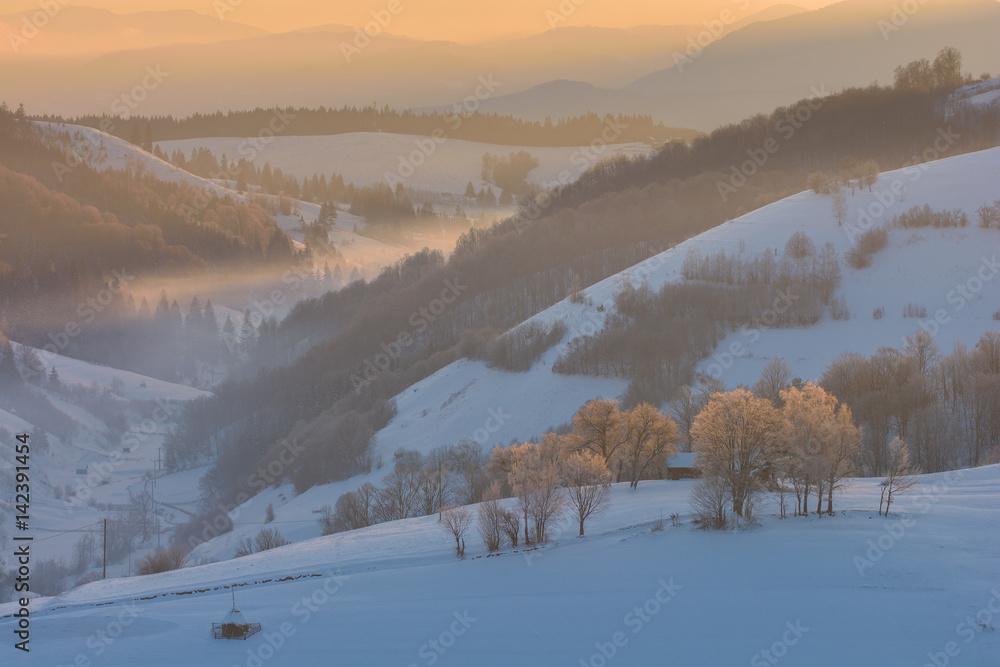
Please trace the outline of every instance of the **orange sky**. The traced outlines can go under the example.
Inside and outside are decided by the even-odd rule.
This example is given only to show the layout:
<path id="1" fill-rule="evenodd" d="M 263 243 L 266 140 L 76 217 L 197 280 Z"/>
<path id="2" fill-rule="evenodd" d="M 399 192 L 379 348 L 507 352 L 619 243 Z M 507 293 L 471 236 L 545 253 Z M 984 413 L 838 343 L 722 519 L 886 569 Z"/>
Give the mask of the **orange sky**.
<path id="1" fill-rule="evenodd" d="M 647 24 L 671 25 L 696 23 L 717 17 L 727 7 L 740 18 L 775 4 L 785 4 L 778 0 L 428 0 L 86 0 L 82 2 L 72 0 L 72 4 L 102 8 L 121 13 L 160 9 L 188 9 L 211 15 L 217 13 L 216 6 L 231 7 L 232 11 L 225 12 L 226 19 L 256 26 L 277 32 L 330 23 L 361 25 L 372 19 L 370 12 L 386 9 L 391 2 L 398 2 L 403 9 L 393 18 L 388 31 L 419 38 L 445 39 L 466 43 L 507 35 L 536 33 L 549 29 L 551 16 L 567 18 L 558 25 L 585 25 L 623 27 Z M 3 12 L 13 12 L 38 8 L 38 0 L 3 0 Z M 831 0 L 792 0 L 788 3 L 810 9 L 829 4 Z"/>

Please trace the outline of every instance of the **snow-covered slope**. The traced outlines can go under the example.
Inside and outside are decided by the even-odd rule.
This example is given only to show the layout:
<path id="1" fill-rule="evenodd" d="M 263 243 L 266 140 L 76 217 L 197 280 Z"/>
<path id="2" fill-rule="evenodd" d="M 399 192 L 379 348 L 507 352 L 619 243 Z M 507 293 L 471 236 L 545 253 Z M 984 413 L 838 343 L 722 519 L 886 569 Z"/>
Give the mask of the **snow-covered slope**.
<path id="1" fill-rule="evenodd" d="M 140 149 L 131 143 L 96 129 L 71 124 L 34 122 L 53 141 L 58 141 L 78 160 L 99 168 L 132 169 L 141 168 L 166 182 L 184 182 L 221 196 L 228 196 L 244 202 L 246 198 L 228 187 L 226 183 L 194 175 Z M 354 233 L 353 227 L 364 228 L 364 218 L 340 211 L 336 227 L 330 232 L 329 239 L 345 258 L 344 267 L 348 270 L 357 267 L 370 277 L 380 268 L 397 261 L 413 250 Z M 301 228 L 304 221 L 311 223 L 318 217 L 319 205 L 298 201 L 301 217 L 278 214 L 274 216 L 277 223 L 295 242 L 301 243 L 303 236 Z M 73 163 L 60 168 L 72 169 Z M 69 136 L 67 142 L 62 134 Z"/>
<path id="2" fill-rule="evenodd" d="M 440 193 L 462 194 L 470 180 L 480 188 L 483 154 L 504 155 L 523 150 L 539 159 L 540 165 L 529 174 L 528 181 L 546 186 L 559 181 L 560 172 L 568 171 L 573 181 L 596 161 L 617 154 L 646 154 L 652 149 L 641 143 L 602 145 L 593 148 L 560 147 L 507 146 L 453 139 L 436 141 L 426 136 L 373 132 L 360 132 L 325 136 L 276 136 L 254 157 L 255 164 L 261 168 L 265 162 L 299 178 L 309 178 L 316 174 L 340 173 L 346 181 L 362 186 L 386 181 L 386 173 L 394 174 L 409 187 Z M 189 155 L 194 148 L 208 148 L 217 156 L 235 156 L 246 139 L 218 137 L 158 142 L 158 146 L 169 155 L 177 149 Z"/>
<path id="3" fill-rule="evenodd" d="M 97 168 L 134 169 L 139 166 L 159 179 L 169 182 L 186 182 L 222 196 L 235 194 L 208 179 L 196 176 L 142 150 L 129 142 L 97 129 L 70 124 L 33 121 L 35 125 L 53 140 L 57 139 L 79 160 Z M 69 134 L 69 143 L 62 141 L 62 133 Z"/>
<path id="4" fill-rule="evenodd" d="M 95 384 L 103 388 L 111 389 L 113 379 L 121 382 L 120 397 L 126 400 L 161 400 L 184 401 L 211 396 L 210 392 L 195 388 L 141 375 L 136 373 L 76 359 L 44 350 L 35 350 L 47 368 L 55 368 L 64 384 L 78 384 L 88 387 Z"/>
<path id="5" fill-rule="evenodd" d="M 985 667 L 1000 662 L 1000 610 L 999 466 L 925 476 L 909 495 L 901 496 L 889 517 L 877 516 L 878 480 L 854 480 L 836 502 L 836 517 L 778 520 L 773 503 L 764 508 L 761 527 L 747 532 L 715 533 L 692 530 L 687 512 L 691 481 L 643 482 L 636 492 L 616 484 L 608 511 L 589 520 L 586 538 L 578 538 L 571 520 L 557 527 L 552 544 L 537 550 L 510 550 L 488 558 L 473 526 L 464 560 L 456 560 L 450 538 L 433 516 L 399 521 L 292 545 L 241 559 L 144 577 L 106 580 L 32 603 L 32 664 L 70 664 L 77 656 L 104 665 L 469 665 L 684 665 L 692 667 L 747 664 L 821 667 L 921 665 L 948 650 L 948 665 Z M 213 641 L 209 625 L 220 622 L 232 606 L 231 589 L 247 620 L 262 624 L 262 633 L 244 642 Z M 659 515 L 679 514 L 681 524 L 653 533 L 650 524 Z M 0 604 L 0 631 L 10 637 L 15 606 Z"/>
<path id="6" fill-rule="evenodd" d="M 929 204 L 935 209 L 963 209 L 970 216 L 970 227 L 951 229 L 892 230 L 889 235 L 889 247 L 875 256 L 871 267 L 855 271 L 842 262 L 843 279 L 839 290 L 852 314 L 847 322 L 825 318 L 808 329 L 765 329 L 734 333 L 720 343 L 716 355 L 702 362 L 700 370 L 721 377 L 728 386 L 755 382 L 769 358 L 783 357 L 796 375 L 804 379 L 817 379 L 830 361 L 849 349 L 869 355 L 883 345 L 899 346 L 923 321 L 903 317 L 903 307 L 912 301 L 925 307 L 930 317 L 943 308 L 949 319 L 935 334 L 940 349 L 949 351 L 956 340 L 973 346 L 984 331 L 1000 329 L 993 316 L 1000 304 L 1000 276 L 997 268 L 970 298 L 958 303 L 954 290 L 987 275 L 1000 250 L 1000 232 L 976 227 L 974 211 L 981 205 L 1000 198 L 1000 149 L 992 149 L 882 174 L 872 191 L 848 195 L 849 211 L 844 226 L 838 226 L 829 198 L 807 191 L 772 204 L 699 235 L 583 291 L 593 303 L 579 304 L 564 300 L 529 320 L 549 324 L 563 319 L 570 332 L 528 372 L 514 374 L 488 368 L 482 361 L 457 361 L 397 396 L 398 415 L 377 435 L 381 452 L 401 447 L 422 450 L 481 434 L 491 409 L 503 408 L 512 416 L 488 434 L 489 444 L 539 436 L 547 426 L 566 422 L 585 400 L 599 396 L 617 397 L 625 387 L 621 381 L 574 376 L 562 377 L 551 373 L 551 364 L 572 338 L 600 329 L 605 315 L 613 308 L 613 297 L 626 279 L 637 285 L 646 278 L 655 290 L 668 281 L 680 281 L 682 261 L 692 247 L 706 254 L 722 249 L 731 254 L 742 252 L 747 259 L 763 251 L 781 254 L 788 239 L 796 231 L 805 231 L 819 247 L 829 241 L 843 257 L 863 225 L 880 225 L 913 206 Z M 734 357 L 725 353 L 737 342 L 744 352 Z M 871 314 L 880 306 L 885 315 L 876 321 Z"/>
<path id="7" fill-rule="evenodd" d="M 948 103 L 949 109 L 960 103 L 966 103 L 975 106 L 985 106 L 997 102 L 1000 98 L 1000 78 L 992 78 L 978 81 L 961 87 L 949 96 Z"/>
<path id="8" fill-rule="evenodd" d="M 95 523 L 105 516 L 104 504 L 124 505 L 129 502 L 129 492 L 141 492 L 157 468 L 164 437 L 175 424 L 182 402 L 212 395 L 205 391 L 40 350 L 34 350 L 46 368 L 57 370 L 61 389 L 52 388 L 48 382 L 26 389 L 52 406 L 37 416 L 0 411 L 0 426 L 12 436 L 21 433 L 31 434 L 31 524 L 39 541 L 34 550 L 35 560 L 72 558 L 74 544 L 81 538 L 80 527 L 89 526 L 96 531 Z M 13 565 L 10 538 L 13 511 L 15 459 L 12 446 L 0 447 L 0 564 Z M 197 476 L 170 480 L 161 499 L 193 509 L 198 497 Z M 109 427 L 111 414 L 121 418 L 120 433 Z M 126 571 L 128 563 L 110 565 L 111 572 Z M 45 448 L 36 435 L 38 430 L 44 431 L 49 444 Z M 162 528 L 167 529 L 171 511 L 164 512 Z M 14 343 L 15 351 L 27 347 Z"/>
<path id="9" fill-rule="evenodd" d="M 875 256 L 869 269 L 853 270 L 842 261 L 843 278 L 838 294 L 844 296 L 851 319 L 836 322 L 827 316 L 811 328 L 759 329 L 752 323 L 723 340 L 698 370 L 721 378 L 730 387 L 754 383 L 768 360 L 780 356 L 802 380 L 817 379 L 832 360 L 847 350 L 870 355 L 882 346 L 901 347 L 904 338 L 941 310 L 948 319 L 935 333 L 936 344 L 947 353 L 958 340 L 972 347 L 984 331 L 1000 329 L 992 314 L 1000 307 L 1000 275 L 995 272 L 967 299 L 956 301 L 958 286 L 975 285 L 1000 254 L 1000 230 L 982 230 L 975 225 L 975 208 L 1000 198 L 1000 148 L 946 159 L 881 175 L 871 192 L 848 193 L 849 212 L 842 227 L 837 224 L 829 198 L 808 191 L 787 198 L 708 231 L 584 290 L 588 303 L 561 302 L 528 320 L 548 324 L 563 320 L 569 332 L 526 373 L 509 373 L 472 360 L 459 360 L 395 396 L 398 413 L 377 435 L 375 457 L 388 467 L 346 481 L 315 487 L 296 497 L 290 485 L 265 491 L 239 508 L 241 521 L 251 522 L 198 547 L 193 556 L 201 560 L 229 559 L 240 540 L 255 533 L 269 503 L 280 518 L 299 519 L 366 481 L 378 483 L 391 468 L 392 454 L 399 449 L 427 451 L 468 438 L 487 446 L 527 440 L 569 421 L 580 406 L 593 398 L 620 397 L 627 385 L 620 379 L 554 375 L 550 367 L 572 338 L 598 331 L 625 279 L 636 285 L 646 279 L 654 289 L 669 281 L 681 281 L 681 265 L 691 247 L 707 254 L 720 249 L 750 257 L 764 251 L 781 254 L 790 235 L 804 230 L 818 247 L 830 241 L 841 256 L 852 247 L 861 225 L 879 225 L 913 206 L 927 204 L 936 209 L 965 209 L 971 225 L 961 229 L 891 230 L 888 247 Z M 283 532 L 292 541 L 319 535 L 317 524 L 308 522 L 288 525 Z M 903 307 L 911 302 L 924 306 L 929 316 L 923 320 L 903 317 Z M 881 198 L 889 204 L 880 216 L 871 217 Z M 872 318 L 875 307 L 885 310 L 880 320 Z"/>

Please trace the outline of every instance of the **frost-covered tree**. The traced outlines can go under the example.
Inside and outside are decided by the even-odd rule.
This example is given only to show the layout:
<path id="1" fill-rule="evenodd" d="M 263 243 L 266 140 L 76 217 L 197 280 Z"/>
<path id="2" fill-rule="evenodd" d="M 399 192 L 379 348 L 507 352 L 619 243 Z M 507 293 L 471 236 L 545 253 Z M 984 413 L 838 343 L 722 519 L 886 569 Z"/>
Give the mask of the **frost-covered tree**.
<path id="1" fill-rule="evenodd" d="M 784 406 L 782 410 L 783 424 L 781 439 L 786 464 L 783 469 L 792 482 L 798 499 L 797 513 L 807 514 L 809 491 L 815 489 L 817 515 L 821 515 L 825 489 L 828 513 L 832 514 L 833 491 L 852 470 L 851 463 L 857 452 L 859 433 L 848 407 L 838 404 L 836 397 L 813 383 L 808 382 L 800 388 L 790 387 L 781 393 Z"/>
<path id="2" fill-rule="evenodd" d="M 603 399 L 589 402 L 578 410 L 573 419 L 571 440 L 573 448 L 579 451 L 589 451 L 600 456 L 608 467 L 613 471 L 617 466 L 619 449 L 629 440 L 623 417 L 617 401 Z"/>
<path id="3" fill-rule="evenodd" d="M 649 403 L 642 403 L 624 415 L 627 438 L 620 451 L 620 461 L 631 488 L 635 489 L 646 471 L 662 464 L 677 451 L 678 429 L 674 422 Z"/>
<path id="4" fill-rule="evenodd" d="M 578 520 L 580 537 L 584 535 L 585 521 L 592 516 L 605 510 L 607 506 L 611 474 L 599 456 L 590 452 L 578 452 L 569 456 L 564 465 L 564 476 L 568 501 L 573 513 Z"/>
<path id="5" fill-rule="evenodd" d="M 707 406 L 698 416 L 692 428 L 692 433 L 698 464 L 704 476 L 721 478 L 728 485 L 733 512 L 744 518 L 752 504 L 753 497 L 766 486 L 774 463 L 782 455 L 777 441 L 782 427 L 780 415 L 769 400 L 755 396 L 746 389 L 738 389 L 731 392 L 714 394 Z"/>

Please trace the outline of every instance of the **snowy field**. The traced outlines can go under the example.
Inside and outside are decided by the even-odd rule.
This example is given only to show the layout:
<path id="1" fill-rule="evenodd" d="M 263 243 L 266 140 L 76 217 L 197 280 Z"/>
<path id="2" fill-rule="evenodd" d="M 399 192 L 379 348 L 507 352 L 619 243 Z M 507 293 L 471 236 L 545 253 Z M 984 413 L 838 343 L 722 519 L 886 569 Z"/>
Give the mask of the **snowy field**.
<path id="1" fill-rule="evenodd" d="M 106 580 L 32 603 L 31 664 L 236 666 L 307 665 L 666 665 L 704 666 L 755 665 L 889 667 L 927 664 L 986 667 L 1000 664 L 1000 466 L 924 476 L 887 518 L 877 516 L 878 480 L 854 480 L 835 502 L 836 517 L 777 519 L 773 502 L 765 508 L 759 529 L 715 534 L 692 529 L 687 512 L 691 481 L 642 482 L 637 492 L 616 484 L 608 511 L 587 523 L 587 538 L 578 538 L 571 522 L 564 523 L 549 546 L 488 557 L 473 528 L 465 560 L 456 560 L 450 538 L 432 517 L 405 520 L 309 541 L 241 559 L 145 577 Z M 264 630 L 247 641 L 212 641 L 209 628 L 231 609 L 231 586 L 235 586 L 237 606 Z M 661 514 L 678 513 L 681 524 L 652 533 L 651 522 Z M 0 635 L 11 637 L 13 605 L 0 605 Z M 12 652 L 9 638 L 0 650 L 6 665 Z"/>
<path id="2" fill-rule="evenodd" d="M 270 140 L 254 157 L 255 166 L 261 167 L 266 163 L 298 178 L 310 178 L 316 174 L 339 174 L 359 187 L 386 181 L 385 172 L 395 174 L 408 188 L 461 195 L 470 181 L 481 189 L 482 156 L 486 153 L 505 156 L 523 149 L 540 160 L 540 165 L 529 173 L 528 182 L 547 185 L 558 181 L 561 172 L 568 169 L 573 181 L 598 160 L 621 154 L 645 154 L 653 151 L 648 145 L 640 143 L 602 145 L 598 147 L 554 147 L 510 146 L 451 139 L 436 142 L 431 137 L 377 132 L 360 132 L 323 136 L 278 136 Z M 242 154 L 239 148 L 249 140 L 242 138 L 216 137 L 156 142 L 158 147 L 169 155 L 178 149 L 189 156 L 194 148 L 209 148 L 217 158 L 224 154 L 231 158 Z"/>

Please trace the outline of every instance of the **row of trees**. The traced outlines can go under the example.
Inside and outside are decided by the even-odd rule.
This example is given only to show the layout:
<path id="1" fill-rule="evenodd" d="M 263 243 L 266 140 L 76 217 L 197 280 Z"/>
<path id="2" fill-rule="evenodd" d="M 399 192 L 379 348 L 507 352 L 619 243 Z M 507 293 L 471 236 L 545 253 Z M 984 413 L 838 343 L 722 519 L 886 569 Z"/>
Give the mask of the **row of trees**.
<path id="1" fill-rule="evenodd" d="M 922 89 L 926 90 L 943 89 L 953 89 L 962 85 L 965 81 L 962 70 L 962 64 L 963 60 L 961 52 L 953 47 L 945 47 L 937 55 L 932 63 L 926 58 L 911 61 L 909 64 L 897 66 L 894 71 L 894 86 L 899 89 Z"/>
<path id="2" fill-rule="evenodd" d="M 828 366 L 821 379 L 821 385 L 851 407 L 863 433 L 858 468 L 869 475 L 883 475 L 890 468 L 892 440 L 897 437 L 907 444 L 915 465 L 926 472 L 938 472 L 959 467 L 980 465 L 1000 447 L 1000 332 L 985 333 L 972 350 L 957 342 L 949 355 L 942 354 L 929 331 L 921 329 L 907 338 L 901 350 L 885 346 L 869 357 L 854 353 L 844 353 Z"/>
<path id="3" fill-rule="evenodd" d="M 218 159 L 211 150 L 203 147 L 192 149 L 190 158 L 178 149 L 168 156 L 157 147 L 149 151 L 179 167 L 202 177 L 233 181 L 237 190 L 244 192 L 251 186 L 263 193 L 273 195 L 283 194 L 296 199 L 319 202 L 326 201 L 349 201 L 354 193 L 354 185 L 345 182 L 342 175 L 331 172 L 328 178 L 326 174 L 315 174 L 310 178 L 299 179 L 266 162 L 259 168 L 254 162 L 245 158 L 231 160 L 223 153 Z"/>
<path id="4" fill-rule="evenodd" d="M 691 501 L 695 522 L 707 528 L 723 529 L 735 523 L 754 523 L 761 494 L 771 492 L 777 493 L 781 518 L 786 517 L 786 499 L 794 494 L 794 515 L 809 515 L 809 495 L 815 495 L 815 516 L 832 515 L 834 494 L 845 478 L 859 470 L 861 431 L 854 422 L 850 408 L 820 386 L 807 383 L 781 390 L 778 403 L 743 389 L 713 395 L 693 424 L 692 433 L 698 466 L 704 474 L 693 489 Z M 906 444 L 898 438 L 887 448 L 889 453 L 878 511 L 887 515 L 893 499 L 913 485 L 917 467 L 912 464 Z"/>
<path id="5" fill-rule="evenodd" d="M 647 141 L 651 138 L 661 141 L 677 137 L 689 139 L 698 134 L 692 130 L 665 126 L 646 115 L 601 116 L 593 112 L 556 120 L 530 121 L 510 115 L 475 113 L 458 117 L 449 112 L 415 113 L 411 111 L 374 106 L 358 107 L 346 105 L 340 108 L 276 108 L 196 114 L 183 118 L 168 116 L 133 116 L 130 124 L 112 116 L 114 132 L 124 139 L 136 138 L 135 143 L 206 137 L 254 137 L 278 115 L 288 118 L 288 128 L 282 133 L 286 136 L 330 135 L 355 132 L 387 132 L 430 136 L 435 132 L 445 131 L 448 137 L 495 144 L 539 146 L 579 146 L 587 144 L 600 134 L 606 122 L 615 121 L 622 129 L 621 142 Z M 78 116 L 72 123 L 98 128 L 109 116 Z M 63 118 L 44 116 L 43 121 L 64 122 Z"/>
<path id="6" fill-rule="evenodd" d="M 498 446 L 487 456 L 478 444 L 467 441 L 455 446 L 440 448 L 423 457 L 415 452 L 397 451 L 393 470 L 378 488 L 369 482 L 339 498 L 334 508 L 326 507 L 319 510 L 324 533 L 350 530 L 397 519 L 441 513 L 448 529 L 469 528 L 473 516 L 460 508 L 480 502 L 478 519 L 480 532 L 492 552 L 505 542 L 515 546 L 547 542 L 552 528 L 568 511 L 584 535 L 586 520 L 606 507 L 608 485 L 614 481 L 626 481 L 635 489 L 642 479 L 662 477 L 668 458 L 676 452 L 679 439 L 676 423 L 652 406 L 644 403 L 631 410 L 622 410 L 616 401 L 597 399 L 580 408 L 565 433 L 547 433 L 539 442 Z M 457 551 L 463 551 L 464 530 L 454 533 Z M 504 499 L 515 499 L 516 509 Z"/>

